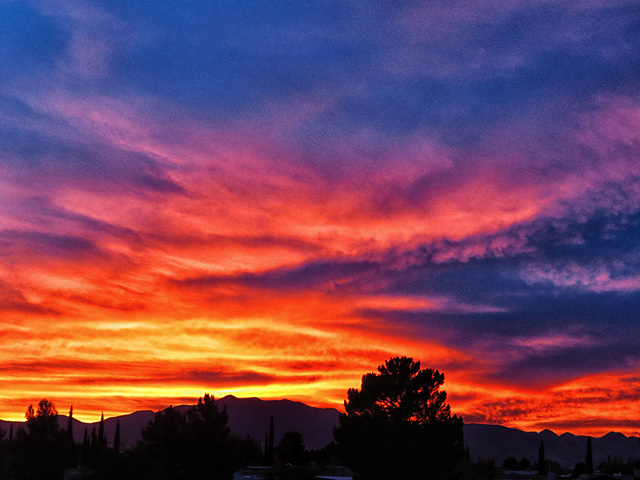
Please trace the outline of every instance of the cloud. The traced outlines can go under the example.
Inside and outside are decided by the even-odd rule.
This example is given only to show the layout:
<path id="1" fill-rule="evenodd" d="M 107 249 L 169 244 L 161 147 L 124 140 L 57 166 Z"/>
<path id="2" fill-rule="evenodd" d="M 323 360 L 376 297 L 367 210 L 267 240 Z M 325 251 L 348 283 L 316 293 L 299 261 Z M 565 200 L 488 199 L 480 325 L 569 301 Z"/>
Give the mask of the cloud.
<path id="1" fill-rule="evenodd" d="M 346 390 L 391 355 L 408 354 L 444 369 L 465 417 L 530 425 L 564 421 L 577 411 L 596 424 L 598 393 L 581 402 L 578 393 L 566 394 L 576 411 L 559 409 L 532 395 L 532 385 L 562 401 L 561 388 L 608 373 L 615 380 L 638 369 L 635 313 L 639 311 L 637 245 L 640 205 L 638 65 L 637 9 L 633 1 L 592 1 L 566 5 L 546 1 L 361 3 L 182 4 L 162 0 L 144 6 L 120 0 L 90 5 L 74 0 L 1 3 L 0 27 L 8 36 L 0 59 L 0 253 L 0 288 L 6 327 L 2 332 L 12 398 L 27 399 L 26 391 L 51 387 L 60 399 L 87 394 L 86 409 L 94 408 L 98 398 L 117 398 L 125 408 L 199 395 L 204 386 L 273 397 L 289 395 L 340 405 Z M 622 406 L 638 403 L 632 391 L 617 383 L 607 394 Z M 30 369 L 52 382 L 23 374 Z M 141 378 L 155 386 L 144 392 Z M 505 402 L 510 394 L 524 404 Z"/>
<path id="2" fill-rule="evenodd" d="M 620 34 L 622 12 L 633 12 L 633 2 L 624 1 L 606 4 L 595 2 L 567 5 L 559 5 L 553 2 L 509 1 L 479 5 L 469 1 L 458 1 L 444 5 L 435 3 L 410 7 L 398 17 L 397 24 L 406 35 L 411 50 L 422 53 L 422 66 L 416 61 L 412 69 L 399 70 L 407 73 L 459 78 L 466 75 L 475 75 L 483 78 L 517 76 L 561 52 L 567 61 L 573 55 L 588 55 L 598 62 L 614 62 L 627 58 L 634 42 Z M 568 68 L 561 73 L 570 75 Z M 633 21 L 627 16 L 628 25 Z M 400 57 L 406 60 L 407 55 Z"/>
<path id="3" fill-rule="evenodd" d="M 29 301 L 21 291 L 13 287 L 0 279 L 0 311 L 5 312 L 16 312 L 25 314 L 46 315 L 44 316 L 59 315 L 62 313 L 55 309 L 39 303 Z M 7 335 L 3 331 L 3 336 Z"/>
<path id="4" fill-rule="evenodd" d="M 464 417 L 466 422 L 497 423 L 530 431 L 548 428 L 558 432 L 568 431 L 584 435 L 600 435 L 604 432 L 614 430 L 633 436 L 637 430 L 637 420 L 628 413 L 638 399 L 637 378 L 605 374 L 598 376 L 587 376 L 560 388 L 540 394 L 532 391 L 524 395 L 513 391 L 509 396 L 488 401 L 479 397 L 470 399 L 471 404 L 475 403 L 475 407 L 470 407 L 469 414 Z M 619 384 L 619 378 L 626 379 Z"/>

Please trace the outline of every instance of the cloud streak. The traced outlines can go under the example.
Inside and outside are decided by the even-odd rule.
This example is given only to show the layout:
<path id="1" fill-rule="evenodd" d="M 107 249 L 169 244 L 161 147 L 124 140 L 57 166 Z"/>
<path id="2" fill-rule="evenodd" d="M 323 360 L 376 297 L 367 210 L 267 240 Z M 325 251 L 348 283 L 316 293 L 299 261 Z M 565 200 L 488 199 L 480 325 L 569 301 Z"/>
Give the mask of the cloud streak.
<path id="1" fill-rule="evenodd" d="M 453 408 L 467 419 L 529 428 L 565 428 L 577 433 L 600 434 L 613 427 L 631 433 L 638 423 L 625 412 L 637 410 L 639 279 L 640 155 L 640 43 L 633 33 L 640 16 L 635 3 L 588 1 L 564 5 L 546 1 L 398 3 L 392 6 L 358 2 L 235 5 L 158 2 L 148 9 L 121 0 L 89 5 L 73 0 L 0 3 L 0 28 L 8 37 L 0 59 L 0 276 L 3 418 L 18 418 L 39 393 L 69 404 L 92 420 L 108 398 L 116 413 L 199 397 L 205 391 L 271 398 L 291 397 L 318 405 L 340 406 L 348 388 L 391 355 L 409 355 L 445 372 Z M 597 406 L 607 403 L 614 412 L 609 423 Z"/>

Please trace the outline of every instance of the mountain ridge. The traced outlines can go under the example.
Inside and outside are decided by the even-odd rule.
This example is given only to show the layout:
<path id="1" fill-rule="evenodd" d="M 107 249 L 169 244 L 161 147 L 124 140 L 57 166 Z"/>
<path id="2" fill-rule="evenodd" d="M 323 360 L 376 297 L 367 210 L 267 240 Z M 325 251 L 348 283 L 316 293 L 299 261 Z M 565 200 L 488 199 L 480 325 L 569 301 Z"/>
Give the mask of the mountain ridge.
<path id="1" fill-rule="evenodd" d="M 333 440 L 333 427 L 338 425 L 339 411 L 333 408 L 312 407 L 301 402 L 289 400 L 263 400 L 256 397 L 240 398 L 231 395 L 215 400 L 219 406 L 228 409 L 230 430 L 240 436 L 250 436 L 262 444 L 269 430 L 270 418 L 274 417 L 274 436 L 276 444 L 286 431 L 295 431 L 301 433 L 308 449 L 321 449 Z M 468 423 L 464 425 L 464 438 L 472 459 L 494 459 L 498 465 L 507 457 L 528 458 L 532 463 L 536 461 L 540 442 L 544 441 L 546 459 L 556 461 L 569 469 L 579 462 L 585 460 L 587 436 L 565 432 L 559 435 L 548 429 L 537 432 L 529 432 L 500 425 Z M 610 457 L 626 458 L 640 458 L 640 438 L 633 436 L 628 437 L 619 432 L 609 432 L 599 437 L 592 437 L 593 458 L 596 465 Z M 116 422 L 120 423 L 122 446 L 132 448 L 141 438 L 141 429 L 156 416 L 152 410 L 142 410 L 127 414 L 108 418 L 104 422 L 105 433 L 110 444 L 114 438 Z M 89 436 L 93 428 L 98 429 L 99 421 L 88 423 L 73 419 L 74 440 L 81 443 L 86 429 Z M 12 424 L 15 432 L 25 423 L 0 420 L 0 428 L 8 433 Z M 58 421 L 61 428 L 66 428 L 68 416 L 58 415 Z M 180 405 L 172 408 L 185 412 L 194 405 Z"/>

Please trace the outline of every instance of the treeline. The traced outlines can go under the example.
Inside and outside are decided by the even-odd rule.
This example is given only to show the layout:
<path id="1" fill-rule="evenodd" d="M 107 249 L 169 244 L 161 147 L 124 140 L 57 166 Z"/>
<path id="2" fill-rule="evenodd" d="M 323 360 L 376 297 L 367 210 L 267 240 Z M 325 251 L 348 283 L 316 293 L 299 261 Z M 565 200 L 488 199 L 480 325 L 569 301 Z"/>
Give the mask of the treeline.
<path id="1" fill-rule="evenodd" d="M 495 460 L 489 458 L 479 459 L 471 465 L 476 478 L 491 479 L 495 477 L 502 471 L 513 471 L 528 472 L 532 475 L 537 474 L 542 477 L 546 477 L 550 474 L 562 475 L 568 478 L 575 479 L 585 475 L 590 476 L 594 474 L 614 476 L 627 475 L 637 477 L 637 473 L 640 469 L 640 460 L 631 457 L 626 459 L 608 456 L 606 460 L 594 465 L 591 437 L 587 437 L 584 461 L 577 462 L 573 468 L 545 458 L 544 442 L 541 442 L 538 451 L 538 459 L 536 463 L 532 463 L 528 458 L 517 459 L 511 456 L 504 459 L 501 466 L 496 465 Z"/>
<path id="2" fill-rule="evenodd" d="M 289 432 L 284 435 L 279 445 L 275 446 L 273 418 L 263 448 L 252 438 L 235 436 L 227 425 L 229 417 L 226 408 L 219 410 L 213 397 L 207 394 L 185 413 L 171 407 L 156 413 L 154 419 L 142 429 L 142 441 L 125 451 L 121 450 L 118 427 L 111 443 L 105 438 L 103 419 L 97 431 L 85 432 L 82 444 L 73 443 L 72 410 L 67 429 L 59 429 L 55 405 L 43 399 L 36 409 L 28 407 L 26 427 L 0 437 L 0 480 L 61 480 L 66 469 L 80 467 L 75 473 L 99 480 L 190 480 L 200 478 L 215 480 L 230 480 L 235 472 L 245 465 L 267 465 L 273 478 L 302 480 L 310 477 L 310 470 L 291 470 L 287 466 L 309 462 L 339 462 L 351 471 L 355 480 L 385 480 L 401 478 L 427 480 L 466 480 L 495 477 L 496 468 L 493 462 L 472 462 L 464 443 L 462 418 L 452 414 L 443 389 L 444 374 L 437 370 L 421 367 L 419 362 L 407 357 L 394 357 L 380 365 L 377 372 L 363 375 L 360 389 L 348 389 L 344 413 L 339 414 L 339 424 L 333 431 L 335 442 L 320 452 L 307 453 L 300 434 Z M 544 447 L 541 443 L 536 467 L 527 460 L 510 459 L 505 467 L 537 470 L 538 475 L 547 475 L 557 467 L 545 459 Z M 576 467 L 575 475 L 593 472 L 590 438 L 585 461 Z"/>
<path id="3" fill-rule="evenodd" d="M 73 440 L 71 411 L 67 430 L 58 428 L 56 407 L 47 400 L 41 400 L 36 412 L 31 405 L 27 411 L 26 427 L 0 443 L 2 452 L 1 480 L 61 480 L 65 470 L 79 466 L 81 470 L 72 473 L 100 480 L 189 480 L 200 478 L 215 480 L 230 480 L 234 472 L 246 465 L 268 465 L 271 477 L 280 479 L 295 478 L 299 480 L 312 477 L 310 470 L 289 469 L 288 465 L 313 460 L 317 463 L 338 461 L 352 471 L 356 480 L 387 480 L 397 478 L 440 480 L 469 479 L 472 473 L 464 446 L 462 418 L 452 415 L 443 390 L 444 374 L 432 369 L 422 369 L 419 362 L 407 357 L 394 357 L 378 367 L 378 373 L 368 373 L 362 377 L 361 389 L 348 389 L 344 413 L 339 414 L 339 424 L 333 431 L 335 442 L 314 456 L 305 450 L 301 435 L 292 432 L 286 433 L 278 446 L 274 448 L 273 419 L 266 435 L 264 451 L 254 439 L 237 437 L 229 430 L 227 409 L 219 410 L 213 397 L 207 394 L 185 413 L 171 407 L 156 413 L 154 418 L 142 431 L 142 440 L 134 447 L 122 452 L 117 430 L 111 448 L 104 434 L 104 421 L 100 422 L 98 431 L 85 432 L 83 444 L 77 446 Z"/>
<path id="4" fill-rule="evenodd" d="M 25 425 L 14 432 L 12 427 L 9 432 L 0 431 L 0 480 L 62 480 L 66 471 L 75 475 L 98 479 L 174 480 L 200 478 L 216 480 L 229 480 L 238 469 L 249 465 L 300 464 L 326 459 L 331 455 L 324 451 L 307 452 L 300 433 L 288 431 L 274 448 L 272 423 L 263 449 L 255 439 L 234 435 L 227 426 L 228 414 L 225 407 L 220 411 L 213 396 L 206 394 L 184 414 L 171 407 L 156 413 L 154 418 L 142 431 L 142 442 L 123 450 L 120 440 L 120 428 L 117 422 L 113 439 L 106 439 L 103 416 L 96 429 L 89 432 L 85 429 L 82 443 L 74 443 L 73 426 L 73 408 L 69 410 L 67 429 L 59 427 L 56 407 L 47 399 L 41 400 L 35 410 L 32 405 L 27 408 Z"/>

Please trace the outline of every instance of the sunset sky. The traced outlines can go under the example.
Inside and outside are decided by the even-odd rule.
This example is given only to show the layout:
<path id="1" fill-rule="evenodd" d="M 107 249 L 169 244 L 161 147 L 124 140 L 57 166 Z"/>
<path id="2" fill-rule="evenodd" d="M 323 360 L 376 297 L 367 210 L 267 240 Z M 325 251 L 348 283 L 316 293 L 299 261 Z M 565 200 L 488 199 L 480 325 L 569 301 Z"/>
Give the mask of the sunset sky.
<path id="1" fill-rule="evenodd" d="M 451 408 L 468 422 L 496 423 L 525 429 L 600 435 L 612 430 L 637 435 L 640 429 L 640 4 L 635 0 L 396 0 L 210 0 L 1 0 L 0 11 L 0 418 L 22 420 L 27 406 L 45 396 L 81 420 L 193 402 L 203 394 L 287 398 L 340 409 L 348 388 L 391 356 L 407 355 L 443 372 Z"/>

